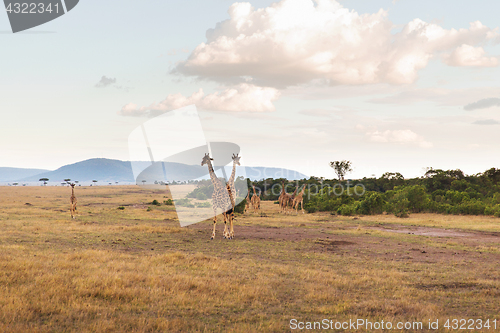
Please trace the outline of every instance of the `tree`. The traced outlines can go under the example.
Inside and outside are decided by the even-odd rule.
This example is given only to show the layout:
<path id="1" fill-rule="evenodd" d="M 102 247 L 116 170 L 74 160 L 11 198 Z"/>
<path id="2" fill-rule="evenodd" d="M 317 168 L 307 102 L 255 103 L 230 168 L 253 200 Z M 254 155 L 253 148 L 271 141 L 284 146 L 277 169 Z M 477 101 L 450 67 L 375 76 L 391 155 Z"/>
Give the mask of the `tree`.
<path id="1" fill-rule="evenodd" d="M 338 161 L 330 162 L 330 167 L 332 167 L 337 175 L 339 179 L 339 181 L 344 180 L 345 175 L 348 173 L 353 171 L 352 168 L 352 161 L 343 160 L 342 161 Z"/>
<path id="2" fill-rule="evenodd" d="M 49 180 L 48 178 L 40 178 L 39 181 L 44 183 L 42 184 L 45 185 L 46 185 Z"/>

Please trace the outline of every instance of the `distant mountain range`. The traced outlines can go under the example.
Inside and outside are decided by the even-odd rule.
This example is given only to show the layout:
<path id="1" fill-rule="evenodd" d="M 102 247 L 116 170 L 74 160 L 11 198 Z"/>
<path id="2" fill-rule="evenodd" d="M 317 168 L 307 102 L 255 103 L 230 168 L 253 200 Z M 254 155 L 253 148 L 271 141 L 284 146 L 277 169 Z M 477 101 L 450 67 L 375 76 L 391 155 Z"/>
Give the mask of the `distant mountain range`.
<path id="1" fill-rule="evenodd" d="M 92 183 L 93 180 L 98 180 L 97 184 L 110 183 L 136 183 L 134 176 L 131 162 L 101 158 L 95 158 L 63 166 L 53 171 L 38 169 L 6 168 L 0 168 L 0 182 L 17 182 L 20 184 L 30 184 L 37 183 L 42 178 L 48 178 L 50 183 L 62 183 L 66 178 L 84 184 Z M 206 166 L 196 165 L 187 165 L 171 162 L 164 162 L 155 164 L 153 175 L 147 178 L 148 180 L 153 179 L 164 179 L 164 177 L 151 178 L 160 175 L 168 174 L 168 181 L 180 181 L 199 178 L 200 173 L 204 175 L 208 173 Z M 299 172 L 287 169 L 260 167 L 238 167 L 236 176 L 244 176 L 253 180 L 259 180 L 265 178 L 285 178 L 292 180 L 307 178 L 307 176 Z M 133 162 L 135 168 L 145 169 L 152 164 L 149 162 Z M 231 167 L 226 167 L 225 171 L 228 176 L 231 172 Z M 168 171 L 160 173 L 160 166 Z M 138 178 L 142 175 L 146 173 L 144 170 Z"/>
<path id="2" fill-rule="evenodd" d="M 0 182 L 6 182 L 26 178 L 40 174 L 45 172 L 49 172 L 49 170 L 39 169 L 32 169 L 16 168 L 4 167 L 0 167 Z"/>

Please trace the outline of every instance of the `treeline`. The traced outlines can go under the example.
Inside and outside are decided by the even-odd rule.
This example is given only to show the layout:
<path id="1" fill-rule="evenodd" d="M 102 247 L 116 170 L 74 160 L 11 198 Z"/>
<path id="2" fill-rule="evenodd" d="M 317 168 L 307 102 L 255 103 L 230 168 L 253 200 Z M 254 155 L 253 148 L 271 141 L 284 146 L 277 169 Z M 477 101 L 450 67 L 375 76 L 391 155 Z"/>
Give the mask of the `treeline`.
<path id="1" fill-rule="evenodd" d="M 423 177 L 419 178 L 406 179 L 399 173 L 386 173 L 379 178 L 364 178 L 360 180 L 350 181 L 327 180 L 315 177 L 293 182 L 285 181 L 289 193 L 306 184 L 306 191 L 304 197 L 305 208 L 308 212 L 327 211 L 342 215 L 392 213 L 400 217 L 406 217 L 409 213 L 428 212 L 448 214 L 491 215 L 500 217 L 500 169 L 493 168 L 475 175 L 466 175 L 460 170 L 443 170 L 429 168 Z M 252 183 L 260 190 L 262 200 L 276 200 L 279 196 L 283 179 L 268 179 Z"/>

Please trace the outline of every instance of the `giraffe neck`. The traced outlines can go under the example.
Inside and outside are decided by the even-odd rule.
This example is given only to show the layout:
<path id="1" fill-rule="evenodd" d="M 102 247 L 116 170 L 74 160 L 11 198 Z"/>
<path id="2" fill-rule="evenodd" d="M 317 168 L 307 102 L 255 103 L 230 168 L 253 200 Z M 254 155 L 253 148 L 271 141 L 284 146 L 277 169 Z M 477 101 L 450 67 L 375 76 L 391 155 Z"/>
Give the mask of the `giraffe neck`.
<path id="1" fill-rule="evenodd" d="M 212 165 L 210 161 L 209 160 L 207 164 L 208 166 L 209 172 L 212 183 L 214 186 L 214 190 L 217 187 L 219 187 L 220 183 L 215 173 Z"/>
<path id="2" fill-rule="evenodd" d="M 228 182 L 229 184 L 233 184 L 234 183 L 235 175 L 236 164 L 233 160 L 233 166 L 231 175 Z"/>
<path id="3" fill-rule="evenodd" d="M 72 188 L 72 196 L 74 196 L 74 188 Z"/>

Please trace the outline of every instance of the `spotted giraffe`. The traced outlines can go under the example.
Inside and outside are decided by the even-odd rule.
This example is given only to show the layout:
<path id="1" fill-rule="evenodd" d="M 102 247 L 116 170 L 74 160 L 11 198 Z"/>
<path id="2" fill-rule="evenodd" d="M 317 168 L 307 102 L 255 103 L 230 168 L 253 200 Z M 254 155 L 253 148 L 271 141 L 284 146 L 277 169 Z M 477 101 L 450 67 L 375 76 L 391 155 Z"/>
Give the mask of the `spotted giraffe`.
<path id="1" fill-rule="evenodd" d="M 70 185 L 72 189 L 72 194 L 70 198 L 71 206 L 70 208 L 71 216 L 74 220 L 76 217 L 76 209 L 77 201 L 76 197 L 74 193 L 74 189 L 75 185 L 74 183 L 70 184 Z"/>
<path id="2" fill-rule="evenodd" d="M 261 202 L 259 195 L 257 195 L 254 184 L 253 186 L 252 184 L 253 190 L 253 196 L 251 197 L 251 201 L 254 212 L 257 212 L 260 208 L 260 200 Z"/>
<path id="3" fill-rule="evenodd" d="M 296 210 L 297 215 L 298 213 L 298 206 L 300 203 L 302 212 L 304 215 L 303 201 L 303 197 L 305 190 L 306 186 L 305 183 L 300 193 L 294 198 L 293 203 L 293 208 L 297 209 Z"/>
<path id="4" fill-rule="evenodd" d="M 281 191 L 280 195 L 278 199 L 279 206 L 280 208 L 280 212 L 283 212 L 283 201 L 285 197 L 285 187 L 284 185 L 285 181 L 282 181 Z"/>
<path id="5" fill-rule="evenodd" d="M 235 179 L 235 175 L 236 165 L 240 166 L 240 162 L 239 161 L 241 157 L 237 155 L 233 154 L 232 158 L 233 160 L 233 166 L 231 175 L 227 183 L 230 188 L 230 197 L 233 209 L 234 210 L 235 209 L 235 205 L 236 193 L 234 181 Z"/>
<path id="6" fill-rule="evenodd" d="M 287 213 L 288 213 L 288 209 L 291 205 L 293 201 L 294 195 L 295 197 L 296 189 L 295 192 L 292 194 L 290 194 L 286 192 L 286 187 L 283 187 L 283 197 L 281 203 L 282 212 Z"/>
<path id="7" fill-rule="evenodd" d="M 212 207 L 214 211 L 214 224 L 213 231 L 211 239 L 213 240 L 215 237 L 216 226 L 217 220 L 217 210 L 218 208 L 222 210 L 225 225 L 223 234 L 224 238 L 229 238 L 234 236 L 233 225 L 232 223 L 233 213 L 232 205 L 229 193 L 230 193 L 230 187 L 222 185 L 215 173 L 211 162 L 213 159 L 208 155 L 210 154 L 205 154 L 202 160 L 201 165 L 207 164 L 211 180 L 214 188 L 212 196 Z M 228 231 L 227 226 L 229 220 L 231 233 Z M 229 236 L 232 234 L 233 236 Z"/>

